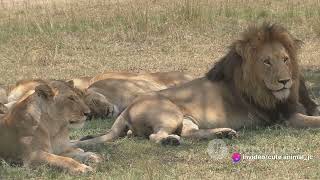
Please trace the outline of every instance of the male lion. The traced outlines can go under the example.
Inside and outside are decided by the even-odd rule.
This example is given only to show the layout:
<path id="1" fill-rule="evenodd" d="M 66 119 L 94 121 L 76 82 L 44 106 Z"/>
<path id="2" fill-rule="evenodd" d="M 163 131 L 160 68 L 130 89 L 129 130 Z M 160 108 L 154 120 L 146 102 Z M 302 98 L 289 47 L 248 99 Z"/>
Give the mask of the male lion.
<path id="1" fill-rule="evenodd" d="M 30 91 L 26 94 L 12 106 L 7 114 L 3 117 L 1 127 L 0 152 L 0 156 L 6 159 L 11 159 L 20 161 L 25 164 L 32 164 L 42 163 L 61 168 L 72 173 L 84 173 L 92 170 L 92 168 L 82 163 L 97 163 L 101 160 L 99 156 L 91 152 L 85 152 L 81 149 L 71 147 L 69 136 L 69 127 L 82 127 L 86 119 L 86 116 L 89 112 L 89 108 L 85 105 L 83 101 L 65 82 L 59 81 L 52 81 L 48 84 L 41 84 L 35 87 L 35 92 Z"/>
<path id="2" fill-rule="evenodd" d="M 243 33 L 242 37 L 231 45 L 230 50 L 204 77 L 196 79 L 188 83 L 175 87 L 141 96 L 135 99 L 133 103 L 126 108 L 116 120 L 108 134 L 91 139 L 75 142 L 74 146 L 86 145 L 111 141 L 126 134 L 126 129 L 130 129 L 134 135 L 149 137 L 153 142 L 176 145 L 180 143 L 180 137 L 204 138 L 227 137 L 236 135 L 235 129 L 270 125 L 283 122 L 290 127 L 299 128 L 320 128 L 320 117 L 304 115 L 298 112 L 299 102 L 299 69 L 297 53 L 300 47 L 300 41 L 295 39 L 286 29 L 279 25 L 265 23 L 260 26 L 251 26 Z"/>

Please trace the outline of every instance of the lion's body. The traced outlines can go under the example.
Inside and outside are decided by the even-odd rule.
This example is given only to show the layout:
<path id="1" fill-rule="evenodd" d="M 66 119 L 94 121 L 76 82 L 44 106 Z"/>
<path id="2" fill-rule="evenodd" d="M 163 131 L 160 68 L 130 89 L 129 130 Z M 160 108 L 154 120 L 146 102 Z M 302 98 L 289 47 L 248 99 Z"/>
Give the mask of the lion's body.
<path id="1" fill-rule="evenodd" d="M 160 85 L 153 81 L 139 80 L 110 79 L 101 80 L 96 82 L 89 87 L 86 93 L 85 100 L 86 104 L 89 106 L 93 117 L 115 117 L 127 107 L 138 95 L 149 92 L 161 90 L 166 88 L 166 86 Z"/>
<path id="2" fill-rule="evenodd" d="M 62 81 L 50 81 L 50 83 L 40 85 L 35 87 L 35 92 L 37 92 L 37 87 L 48 87 L 39 93 L 34 93 L 30 91 L 26 94 L 11 107 L 8 114 L 3 117 L 5 124 L 2 128 L 6 131 L 1 131 L 4 135 L 0 137 L 5 139 L 0 139 L 1 147 L 0 156 L 6 159 L 11 159 L 18 160 L 25 164 L 33 164 L 42 163 L 58 167 L 73 173 L 82 173 L 93 170 L 92 168 L 79 162 L 94 161 L 99 162 L 99 157 L 91 152 L 84 152 L 83 150 L 71 147 L 69 136 L 69 127 L 78 127 L 83 125 L 87 114 L 89 113 L 89 109 L 75 91 L 73 87 Z M 18 121 L 28 121 L 21 127 L 17 127 Z M 16 134 L 17 131 L 21 133 L 28 128 L 30 132 L 22 135 Z M 31 100 L 39 103 L 30 105 Z M 6 146 L 3 144 L 10 144 L 10 146 Z M 19 153 L 19 157 L 14 155 Z M 46 97 L 41 99 L 40 96 Z"/>
<path id="3" fill-rule="evenodd" d="M 77 78 L 70 80 L 73 81 L 74 87 L 79 89 L 81 90 L 85 90 L 90 86 L 92 77 L 79 77 L 81 78 Z"/>
<path id="4" fill-rule="evenodd" d="M 128 80 L 142 80 L 155 82 L 158 84 L 164 85 L 168 87 L 174 86 L 182 83 L 187 82 L 193 79 L 194 78 L 190 75 L 180 72 L 172 71 L 174 72 L 157 72 L 153 73 L 143 72 L 139 73 L 131 72 L 105 72 L 97 75 L 93 77 L 85 77 L 75 78 L 71 80 L 76 88 L 83 90 L 87 89 L 88 87 L 98 81 L 111 79 Z"/>
<path id="5" fill-rule="evenodd" d="M 110 116 L 115 117 L 121 112 L 139 95 L 150 92 L 154 91 L 158 91 L 170 87 L 186 83 L 192 79 L 191 76 L 181 72 L 161 72 L 156 73 L 143 73 L 139 74 L 133 73 L 106 73 L 96 76 L 95 80 L 102 79 L 95 82 L 87 89 L 85 100 L 86 104 L 91 108 L 92 116 L 97 117 L 106 117 Z"/>
<path id="6" fill-rule="evenodd" d="M 1 117 L 0 122 L 0 157 L 12 162 L 21 163 L 26 157 L 28 149 L 27 147 L 28 145 L 23 143 L 23 139 L 25 139 L 32 136 L 40 121 L 40 104 L 41 99 L 34 96 L 31 96 L 21 101 L 12 108 L 8 113 Z"/>
<path id="7" fill-rule="evenodd" d="M 18 101 L 26 94 L 31 91 L 35 89 L 35 87 L 41 84 L 45 84 L 46 82 L 43 80 L 39 79 L 35 79 L 33 80 L 24 80 L 18 81 L 12 89 L 8 92 L 8 96 L 6 105 L 9 109 L 11 107 Z"/>
<path id="8" fill-rule="evenodd" d="M 260 27 L 251 27 L 243 34 L 242 38 L 233 44 L 228 54 L 219 61 L 203 78 L 197 79 L 185 84 L 136 98 L 116 120 L 108 134 L 88 140 L 78 141 L 75 145 L 85 145 L 111 141 L 125 135 L 125 131 L 129 128 L 134 135 L 149 137 L 150 140 L 166 144 L 179 144 L 179 136 L 198 138 L 214 138 L 218 136 L 226 137 L 236 135 L 234 129 L 261 126 L 284 122 L 291 127 L 302 128 L 320 128 L 320 117 L 303 115 L 299 113 L 299 88 L 300 76 L 297 57 L 297 52 L 300 43 L 286 30 L 282 26 L 266 24 Z"/>
<path id="9" fill-rule="evenodd" d="M 101 80 L 112 79 L 128 79 L 137 77 L 139 73 L 131 72 L 105 72 L 100 74 L 99 74 L 95 76 L 90 80 L 90 84 L 92 84 L 96 82 Z"/>
<path id="10" fill-rule="evenodd" d="M 171 72 L 160 72 L 150 73 L 144 72 L 140 73 L 128 72 L 107 72 L 100 74 L 97 75 L 91 79 L 90 83 L 92 84 L 98 81 L 103 80 L 112 79 L 133 80 L 141 80 L 154 82 L 160 85 L 163 85 L 167 87 L 171 87 L 177 85 L 183 84 L 183 83 L 191 81 L 193 78 L 192 76 L 182 72 L 173 71 Z"/>
<path id="11" fill-rule="evenodd" d="M 165 97 L 169 100 L 175 104 L 182 110 L 184 115 L 190 116 L 194 119 L 194 123 L 201 129 L 216 128 L 222 128 L 226 127 L 234 129 L 238 129 L 242 127 L 252 127 L 259 126 L 264 124 L 264 122 L 257 119 L 253 120 L 248 117 L 249 109 L 245 106 L 241 106 L 241 102 L 238 102 L 236 97 L 230 92 L 230 88 L 226 83 L 220 82 L 213 83 L 205 78 L 201 78 L 193 81 L 184 85 L 178 87 L 165 90 L 158 92 L 161 96 Z"/>

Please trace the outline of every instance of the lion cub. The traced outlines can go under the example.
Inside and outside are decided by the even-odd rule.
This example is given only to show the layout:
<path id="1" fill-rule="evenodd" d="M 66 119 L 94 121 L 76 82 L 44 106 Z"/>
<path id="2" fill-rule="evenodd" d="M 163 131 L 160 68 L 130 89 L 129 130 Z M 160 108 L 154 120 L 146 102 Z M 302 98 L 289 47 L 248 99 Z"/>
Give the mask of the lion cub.
<path id="1" fill-rule="evenodd" d="M 82 149 L 70 147 L 69 130 L 69 125 L 83 124 L 86 118 L 85 114 L 89 111 L 87 106 L 85 106 L 83 101 L 70 89 L 61 94 L 58 89 L 45 84 L 41 84 L 35 88 L 33 92 L 28 93 L 12 106 L 9 110 L 0 120 L 0 157 L 10 162 L 28 165 L 45 164 L 60 168 L 74 174 L 85 173 L 94 170 L 86 164 L 91 163 L 97 163 L 102 160 L 99 156 L 91 152 L 84 152 Z M 55 86 L 63 86 L 64 83 L 56 82 Z"/>

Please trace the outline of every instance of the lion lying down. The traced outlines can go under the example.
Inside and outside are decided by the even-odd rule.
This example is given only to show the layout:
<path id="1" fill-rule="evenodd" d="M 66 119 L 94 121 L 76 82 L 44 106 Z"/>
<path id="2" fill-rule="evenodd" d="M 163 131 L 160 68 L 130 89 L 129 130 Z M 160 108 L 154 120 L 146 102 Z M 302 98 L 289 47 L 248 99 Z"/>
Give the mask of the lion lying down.
<path id="1" fill-rule="evenodd" d="M 64 82 L 60 81 L 52 81 L 48 84 L 41 84 L 35 87 L 35 91 L 26 94 L 10 108 L 8 113 L 1 117 L 0 124 L 0 157 L 10 162 L 17 162 L 27 165 L 42 164 L 46 164 L 66 170 L 72 173 L 84 173 L 92 170 L 92 168 L 85 164 L 92 163 L 98 163 L 101 159 L 99 156 L 91 152 L 85 152 L 81 149 L 71 147 L 69 136 L 69 127 L 80 127 L 83 125 L 89 110 L 80 97 L 75 92 L 75 91 Z"/>
<path id="2" fill-rule="evenodd" d="M 168 72 L 146 73 L 120 73 L 106 73 L 98 75 L 91 80 L 94 82 L 86 91 L 84 99 L 86 103 L 90 108 L 93 117 L 117 117 L 133 100 L 137 96 L 148 92 L 157 91 L 170 87 L 178 85 L 183 84 L 192 80 L 192 78 L 190 75 L 180 72 Z"/>
<path id="3" fill-rule="evenodd" d="M 163 85 L 167 87 L 171 87 L 177 85 L 187 82 L 193 79 L 193 77 L 192 76 L 185 73 L 180 72 L 176 71 L 173 71 L 169 72 L 156 72 L 152 73 L 146 72 L 137 73 L 133 72 L 105 72 L 97 75 L 93 77 L 85 77 L 75 78 L 69 81 L 73 83 L 75 87 L 81 90 L 86 90 L 91 85 L 98 81 L 103 80 L 111 79 L 128 80 L 140 80 L 151 81 L 156 83 L 160 85 Z"/>
<path id="4" fill-rule="evenodd" d="M 126 108 L 129 103 L 131 103 L 134 98 L 140 94 L 152 91 L 156 91 L 164 89 L 191 81 L 193 77 L 185 73 L 172 71 L 172 72 L 139 73 L 127 72 L 107 72 L 99 74 L 92 78 L 88 77 L 77 78 L 66 82 L 67 84 L 85 92 L 85 101 L 90 108 L 92 113 L 89 117 L 115 117 Z M 50 82 L 55 80 L 32 79 L 34 80 L 22 80 L 17 82 L 14 88 L 9 93 L 8 98 L 8 102 L 5 106 L 9 108 L 28 92 L 34 90 L 37 85 Z"/>
<path id="5" fill-rule="evenodd" d="M 131 130 L 134 135 L 146 137 L 155 142 L 166 144 L 180 144 L 180 137 L 202 138 L 231 137 L 236 135 L 236 130 L 244 127 L 248 128 L 283 123 L 290 127 L 299 128 L 320 128 L 320 117 L 304 115 L 300 113 L 301 106 L 299 100 L 300 75 L 297 54 L 300 47 L 300 41 L 296 39 L 284 28 L 279 25 L 266 23 L 260 26 L 249 27 L 238 40 L 231 45 L 230 50 L 205 76 L 179 86 L 140 96 L 122 112 L 113 125 L 109 133 L 100 137 L 74 142 L 75 146 L 94 144 L 114 140 L 126 134 L 127 129 Z"/>

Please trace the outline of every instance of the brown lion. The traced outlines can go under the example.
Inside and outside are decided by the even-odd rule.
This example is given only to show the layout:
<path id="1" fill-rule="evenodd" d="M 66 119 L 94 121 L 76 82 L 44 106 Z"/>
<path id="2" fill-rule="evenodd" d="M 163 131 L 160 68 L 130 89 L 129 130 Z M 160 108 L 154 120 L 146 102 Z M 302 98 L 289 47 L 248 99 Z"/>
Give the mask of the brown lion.
<path id="1" fill-rule="evenodd" d="M 87 76 L 85 77 L 75 78 L 71 80 L 67 81 L 70 83 L 74 85 L 74 87 L 78 89 L 83 91 L 87 89 L 90 86 L 92 77 Z"/>
<path id="2" fill-rule="evenodd" d="M 84 173 L 94 170 L 87 163 L 98 163 L 102 159 L 97 155 L 91 152 L 85 152 L 81 149 L 71 147 L 69 136 L 69 127 L 82 127 L 86 119 L 86 115 L 90 113 L 88 108 L 74 90 L 64 82 L 60 81 L 50 81 L 50 83 L 37 85 L 34 92 L 30 91 L 27 93 L 10 108 L 8 113 L 4 115 L 1 121 L 0 152 L 0 156 L 6 160 L 21 163 L 28 165 L 34 165 L 39 163 L 46 164 L 66 170 L 72 173 Z"/>
<path id="3" fill-rule="evenodd" d="M 141 74 L 126 72 L 128 73 L 122 72 L 117 73 L 115 72 L 111 72 L 107 73 L 101 74 L 90 80 L 94 82 L 86 91 L 84 99 L 86 103 L 90 108 L 93 117 L 103 117 L 101 118 L 110 117 L 115 117 L 119 115 L 133 100 L 137 96 L 148 92 L 157 91 L 188 82 L 192 79 L 192 76 L 181 72 L 167 72 L 145 73 L 139 73 Z"/>
<path id="4" fill-rule="evenodd" d="M 139 95 L 149 92 L 162 90 L 167 88 L 166 86 L 162 85 L 150 80 L 138 80 L 130 79 L 132 80 L 120 79 L 104 79 L 106 80 L 101 80 L 94 83 L 87 89 L 84 98 L 85 103 L 90 107 L 91 113 L 91 118 L 99 118 L 116 117 Z"/>
<path id="5" fill-rule="evenodd" d="M 159 85 L 163 85 L 169 87 L 170 87 L 182 84 L 190 81 L 194 79 L 191 75 L 181 72 L 176 71 L 172 71 L 170 72 L 156 72 L 152 73 L 146 72 L 137 73 L 131 72 L 107 72 L 100 74 L 97 75 L 90 80 L 90 84 L 92 84 L 96 82 L 101 80 L 112 79 L 136 80 L 141 80 L 152 81 L 159 84 Z"/>
<path id="6" fill-rule="evenodd" d="M 130 72 L 105 72 L 97 75 L 93 77 L 85 77 L 75 78 L 67 82 L 72 82 L 76 88 L 80 89 L 81 90 L 85 90 L 91 85 L 98 81 L 102 80 L 113 79 L 134 80 L 140 80 L 153 81 L 159 84 L 165 85 L 165 86 L 169 87 L 181 84 L 192 80 L 193 78 L 192 76 L 185 73 L 174 71 L 172 72 L 158 72 L 152 73 L 144 72 L 140 73 Z"/>
<path id="7" fill-rule="evenodd" d="M 34 91 L 36 86 L 43 84 L 51 84 L 49 83 L 57 84 L 57 83 L 54 82 L 59 82 L 58 84 L 64 84 L 64 86 L 58 86 L 55 88 L 61 88 L 63 89 L 59 89 L 61 93 L 62 92 L 65 90 L 70 90 L 70 88 L 78 95 L 82 96 L 84 94 L 83 93 L 80 89 L 76 88 L 74 88 L 75 86 L 73 81 L 63 82 L 65 81 L 59 80 L 53 80 L 33 79 L 27 79 L 25 80 L 21 80 L 16 82 L 16 83 L 13 88 L 12 86 L 10 91 L 8 94 L 7 104 L 5 104 L 7 108 L 9 108 L 27 94 Z"/>
<path id="8" fill-rule="evenodd" d="M 203 77 L 179 86 L 140 96 L 122 112 L 113 125 L 109 133 L 99 137 L 75 142 L 75 146 L 94 144 L 113 140 L 126 134 L 127 129 L 131 130 L 134 135 L 146 137 L 157 143 L 176 145 L 180 143 L 180 136 L 184 137 L 209 139 L 219 137 L 231 137 L 236 135 L 236 130 L 244 127 L 251 128 L 282 123 L 295 128 L 320 128 L 320 117 L 300 114 L 299 91 L 300 74 L 297 55 L 301 42 L 293 37 L 286 29 L 279 25 L 265 23 L 260 26 L 250 26 L 239 39 L 232 44 L 228 53 Z"/>
<path id="9" fill-rule="evenodd" d="M 41 84 L 45 84 L 47 83 L 43 80 L 39 79 L 35 79 L 33 80 L 23 80 L 17 81 L 13 88 L 12 88 L 8 94 L 7 101 L 7 102 L 6 106 L 9 108 L 15 104 L 18 101 L 26 94 L 31 91 L 35 90 L 35 87 Z"/>

